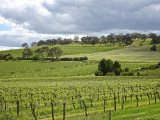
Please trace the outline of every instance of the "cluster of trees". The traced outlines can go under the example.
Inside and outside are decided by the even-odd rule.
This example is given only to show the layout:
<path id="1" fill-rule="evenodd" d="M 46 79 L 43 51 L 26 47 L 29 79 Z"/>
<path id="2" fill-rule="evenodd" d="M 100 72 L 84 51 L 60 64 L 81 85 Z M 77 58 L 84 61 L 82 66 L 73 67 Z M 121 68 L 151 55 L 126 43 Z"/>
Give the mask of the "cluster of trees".
<path id="1" fill-rule="evenodd" d="M 154 44 L 159 44 L 160 42 L 160 36 L 159 36 L 154 33 L 150 33 L 149 35 L 149 39 L 150 37 L 152 39 L 151 43 Z"/>
<path id="2" fill-rule="evenodd" d="M 112 44 L 119 43 L 120 44 L 131 45 L 133 41 L 132 39 L 133 39 L 131 34 L 125 34 L 127 35 L 119 34 L 117 35 L 113 33 L 112 33 L 107 36 L 101 36 L 100 38 L 96 37 L 83 37 L 81 38 L 82 42 L 83 43 L 88 44 L 92 44 L 93 45 L 98 43 L 103 44 L 107 45 L 105 44 L 109 43 Z"/>
<path id="3" fill-rule="evenodd" d="M 113 64 L 113 61 L 109 59 L 108 60 L 104 59 L 102 59 L 99 63 L 98 67 L 98 71 L 95 72 L 95 76 L 106 76 L 108 72 L 109 73 L 114 72 L 115 75 L 120 75 L 120 74 L 122 71 L 120 63 L 117 61 L 116 60 Z"/>
<path id="4" fill-rule="evenodd" d="M 145 41 L 147 38 L 151 38 L 152 39 L 151 43 L 154 44 L 159 44 L 160 42 L 160 36 L 159 36 L 154 33 L 146 34 L 135 33 L 129 34 L 131 33 L 123 34 L 121 33 L 119 34 L 112 33 L 106 36 L 97 37 L 93 36 L 86 36 L 81 38 L 81 41 L 78 40 L 80 40 L 78 36 L 75 36 L 74 39 L 69 39 L 65 38 L 63 39 L 61 38 L 55 39 L 41 40 L 37 42 L 32 42 L 31 45 L 32 47 L 35 46 L 52 45 L 50 46 L 58 44 L 63 45 L 65 45 L 73 43 L 77 43 L 90 44 L 94 45 L 99 43 L 100 44 L 105 44 L 109 43 L 112 44 L 119 43 L 120 45 L 122 44 L 127 45 L 131 45 L 133 41 L 133 39 L 141 39 Z M 23 42 L 22 47 L 28 47 L 28 44 Z"/>
<path id="5" fill-rule="evenodd" d="M 52 57 L 54 61 L 55 60 L 59 60 L 60 57 L 63 51 L 64 50 L 62 50 L 58 47 L 54 47 L 50 49 L 49 48 L 48 46 L 44 46 L 44 47 L 39 48 L 34 51 L 30 50 L 32 49 L 26 48 L 24 49 L 23 53 L 22 53 L 24 58 L 30 58 L 32 55 L 33 57 L 34 60 L 39 60 L 41 57 L 43 60 L 44 56 L 44 53 L 46 53 L 47 57 Z M 33 56 L 34 52 L 35 54 L 35 56 Z"/>
<path id="6" fill-rule="evenodd" d="M 32 42 L 31 45 L 32 47 L 37 46 L 50 45 L 50 46 L 58 44 L 63 45 L 65 45 L 70 44 L 74 42 L 74 43 L 78 43 L 79 42 L 79 38 L 77 35 L 73 40 L 71 39 L 66 39 L 68 38 L 63 39 L 61 38 L 55 39 L 41 40 L 37 42 Z M 28 47 L 28 44 L 27 43 L 23 43 L 22 46 L 23 47 Z"/>
<path id="7" fill-rule="evenodd" d="M 14 59 L 12 55 L 10 54 L 5 54 L 7 55 L 3 54 L 0 54 L 0 60 L 7 60 L 8 61 L 9 60 L 13 60 Z"/>

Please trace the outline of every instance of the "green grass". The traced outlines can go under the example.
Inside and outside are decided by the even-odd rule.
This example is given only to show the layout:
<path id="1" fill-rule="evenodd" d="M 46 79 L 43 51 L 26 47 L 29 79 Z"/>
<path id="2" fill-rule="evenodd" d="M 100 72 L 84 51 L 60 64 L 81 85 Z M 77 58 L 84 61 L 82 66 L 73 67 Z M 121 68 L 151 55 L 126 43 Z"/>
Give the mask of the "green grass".
<path id="1" fill-rule="evenodd" d="M 115 50 L 110 51 L 106 52 L 92 53 L 85 54 L 89 59 L 90 60 L 99 60 L 103 58 L 110 59 L 116 61 L 114 60 L 129 62 L 160 62 L 160 46 L 157 46 L 157 51 L 150 51 L 150 47 L 152 46 L 147 47 L 149 46 L 129 46 L 126 48 Z M 76 57 L 74 56 L 80 57 L 85 55 L 82 54 L 78 54 L 80 55 L 67 55 L 62 57 Z"/>
<path id="2" fill-rule="evenodd" d="M 61 45 L 49 46 L 49 48 L 56 47 L 60 47 L 63 51 L 62 55 L 70 55 L 83 54 L 83 56 L 87 53 L 93 53 L 104 52 L 113 50 L 118 49 L 124 48 L 124 46 L 112 46 L 96 45 L 95 46 L 89 45 L 82 45 L 76 44 L 73 44 L 69 45 Z M 17 57 L 22 57 L 22 55 L 23 49 L 15 49 L 17 50 L 12 50 L 0 51 L 0 53 L 5 54 L 9 54 L 9 52 L 12 56 Z M 40 47 L 43 47 L 41 46 L 37 47 L 31 47 L 31 48 L 33 51 Z"/>

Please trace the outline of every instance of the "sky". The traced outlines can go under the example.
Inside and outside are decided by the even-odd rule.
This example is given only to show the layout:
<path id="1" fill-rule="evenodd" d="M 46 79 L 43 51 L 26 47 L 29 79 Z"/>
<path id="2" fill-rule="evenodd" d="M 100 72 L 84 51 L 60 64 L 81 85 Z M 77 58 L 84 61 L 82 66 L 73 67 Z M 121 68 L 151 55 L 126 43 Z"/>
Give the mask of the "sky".
<path id="1" fill-rule="evenodd" d="M 44 40 L 61 37 L 64 38 L 73 38 L 78 35 L 81 36 L 89 35 L 90 36 L 97 36 L 106 35 L 112 33 L 131 33 L 135 32 L 144 33 L 148 34 L 148 33 L 152 32 L 160 34 L 160 0 L 107 0 L 0 0 L 0 46 L 5 46 L 20 47 L 25 41 L 29 44 L 34 41 Z"/>

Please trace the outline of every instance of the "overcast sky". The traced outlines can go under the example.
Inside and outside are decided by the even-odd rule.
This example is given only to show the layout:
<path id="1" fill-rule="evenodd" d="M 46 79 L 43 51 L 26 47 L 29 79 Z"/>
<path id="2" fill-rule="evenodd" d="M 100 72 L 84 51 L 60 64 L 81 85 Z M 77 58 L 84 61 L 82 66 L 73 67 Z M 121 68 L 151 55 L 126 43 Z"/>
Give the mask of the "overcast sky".
<path id="1" fill-rule="evenodd" d="M 30 43 L 34 41 L 43 40 L 56 37 L 68 37 L 66 38 L 74 37 L 74 35 L 97 35 L 95 36 L 105 35 L 111 33 L 123 33 L 130 32 L 128 33 L 136 32 L 147 33 L 154 32 L 158 34 L 160 33 L 160 0 L 98 0 L 0 0 L 0 46 L 20 46 L 24 42 Z"/>

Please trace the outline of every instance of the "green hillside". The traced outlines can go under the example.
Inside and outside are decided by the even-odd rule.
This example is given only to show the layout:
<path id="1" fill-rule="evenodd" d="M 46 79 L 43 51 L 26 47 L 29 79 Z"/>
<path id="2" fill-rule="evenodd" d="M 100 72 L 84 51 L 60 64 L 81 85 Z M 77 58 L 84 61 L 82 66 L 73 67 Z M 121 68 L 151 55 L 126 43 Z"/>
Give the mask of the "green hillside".
<path id="1" fill-rule="evenodd" d="M 92 53 L 105 52 L 118 49 L 124 48 L 126 46 L 116 46 L 118 45 L 113 46 L 97 45 L 91 46 L 93 45 L 84 45 L 76 44 L 72 44 L 70 45 L 59 45 L 49 46 L 49 48 L 56 47 L 60 47 L 63 51 L 62 55 L 70 55 L 83 54 L 83 56 L 87 53 Z M 15 49 L 17 50 L 12 50 L 0 51 L 0 53 L 5 54 L 10 54 L 14 57 L 22 57 L 22 55 L 23 49 Z M 31 47 L 30 49 L 34 51 L 35 50 L 38 48 L 43 47 L 41 46 L 37 47 Z"/>
<path id="2" fill-rule="evenodd" d="M 60 47 L 63 51 L 61 58 L 66 57 L 83 57 L 85 56 L 89 58 L 88 62 L 76 61 L 52 61 L 48 60 L 44 61 L 40 60 L 39 61 L 29 60 L 8 60 L 10 61 L 0 60 L 0 120 L 32 120 L 34 119 L 51 120 L 54 113 L 55 120 L 61 120 L 64 116 L 64 110 L 66 120 L 104 120 L 109 119 L 108 111 L 112 109 L 112 120 L 131 120 L 140 119 L 144 120 L 153 119 L 158 120 L 160 117 L 159 113 L 160 111 L 160 67 L 156 65 L 160 62 L 160 45 L 157 45 L 157 51 L 149 51 L 152 45 L 150 44 L 151 40 L 147 39 L 145 42 L 137 38 L 131 45 L 125 46 L 119 46 L 118 44 L 112 45 L 109 44 L 105 45 L 101 44 L 91 45 L 82 45 L 78 44 L 62 45 L 48 46 L 51 48 L 56 46 Z M 113 71 L 104 76 L 95 76 L 95 72 L 98 68 L 99 61 L 103 58 L 114 61 L 118 60 L 121 65 L 122 70 L 120 76 L 115 76 Z M 18 49 L 16 50 L 0 51 L 0 53 L 7 54 L 11 54 L 15 57 L 22 57 L 22 53 L 23 49 Z M 35 50 L 40 47 L 32 47 L 29 49 Z"/>

